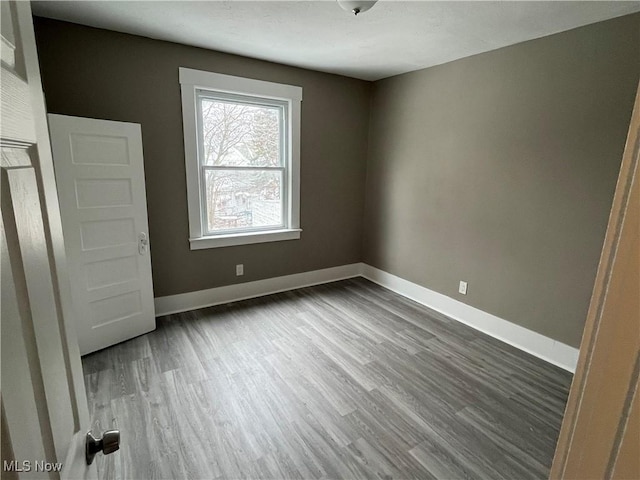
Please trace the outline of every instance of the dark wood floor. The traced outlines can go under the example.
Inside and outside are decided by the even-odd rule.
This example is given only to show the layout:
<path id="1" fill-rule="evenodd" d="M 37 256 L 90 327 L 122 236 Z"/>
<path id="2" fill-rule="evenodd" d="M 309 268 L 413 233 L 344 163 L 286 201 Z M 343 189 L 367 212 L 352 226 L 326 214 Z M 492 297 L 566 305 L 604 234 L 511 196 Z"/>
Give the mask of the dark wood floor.
<path id="1" fill-rule="evenodd" d="M 121 451 L 97 460 L 101 478 L 142 479 L 333 478 L 463 478 L 512 479 L 547 478 L 572 375 L 360 278 L 354 279 L 161 318 L 154 332 L 83 358 L 88 397 L 95 433 L 114 426 L 122 431 Z"/>

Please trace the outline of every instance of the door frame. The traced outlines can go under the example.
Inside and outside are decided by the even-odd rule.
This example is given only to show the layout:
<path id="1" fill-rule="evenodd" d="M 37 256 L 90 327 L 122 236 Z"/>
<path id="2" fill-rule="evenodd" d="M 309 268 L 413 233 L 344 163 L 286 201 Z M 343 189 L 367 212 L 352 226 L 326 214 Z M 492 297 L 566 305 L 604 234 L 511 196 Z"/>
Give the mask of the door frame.
<path id="1" fill-rule="evenodd" d="M 550 474 L 551 479 L 591 477 L 589 478 L 615 478 L 616 466 L 626 430 L 630 421 L 640 422 L 633 415 L 633 403 L 638 401 L 638 370 L 640 366 L 640 311 L 630 312 L 629 319 L 624 316 L 614 317 L 607 313 L 609 308 L 617 308 L 627 312 L 632 301 L 634 284 L 628 286 L 629 291 L 621 292 L 612 280 L 621 275 L 618 261 L 634 262 L 632 253 L 629 259 L 620 247 L 625 242 L 634 242 L 634 232 L 625 230 L 633 216 L 637 216 L 640 210 L 629 195 L 638 188 L 640 153 L 640 88 L 639 84 L 605 238 L 583 334 L 577 367 L 573 380 Z M 612 425 L 611 419 L 602 419 L 595 410 L 615 416 L 618 425 Z M 616 351 L 616 356 L 603 358 L 603 353 Z M 635 246 L 631 249 L 637 256 L 638 242 L 635 238 Z M 636 271 L 640 270 L 640 265 L 635 265 Z"/>

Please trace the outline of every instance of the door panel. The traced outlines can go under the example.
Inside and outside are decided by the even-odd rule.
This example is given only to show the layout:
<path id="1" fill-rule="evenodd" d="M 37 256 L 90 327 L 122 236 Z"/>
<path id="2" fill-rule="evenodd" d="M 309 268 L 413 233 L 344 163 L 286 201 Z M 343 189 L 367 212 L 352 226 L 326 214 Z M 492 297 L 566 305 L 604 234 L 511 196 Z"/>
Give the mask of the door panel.
<path id="1" fill-rule="evenodd" d="M 5 474 L 10 478 L 95 478 L 97 469 L 86 465 L 82 438 L 89 429 L 89 418 L 79 353 L 70 311 L 70 299 L 62 233 L 30 7 L 28 2 L 12 2 L 2 1 L 2 106 L 0 122 L 1 272 L 2 281 L 0 349 L 2 380 L 1 403 L 2 425 L 2 460 L 14 461 Z M 37 471 L 35 462 L 48 462 L 50 472 Z"/>
<path id="2" fill-rule="evenodd" d="M 49 118 L 51 137 L 68 260 L 70 267 L 73 298 L 77 311 L 80 352 L 86 354 L 155 329 L 155 321 L 149 249 L 141 132 L 138 124 L 73 117 L 51 114 Z"/>
<path id="3" fill-rule="evenodd" d="M 13 452 L 11 460 L 20 461 L 34 459 L 56 458 L 53 448 L 53 435 L 46 422 L 41 425 L 37 418 L 42 417 L 47 418 L 46 404 L 38 405 L 38 396 L 35 391 L 39 376 L 37 354 L 33 337 L 29 332 L 32 328 L 28 321 L 29 310 L 25 300 L 27 295 L 23 272 L 18 258 L 10 259 L 8 243 L 19 245 L 14 231 L 10 233 L 5 226 L 5 217 L 13 217 L 10 209 L 6 207 L 9 203 L 8 184 L 3 167 L 0 182 L 0 189 L 2 212 L 1 276 L 2 294 L 0 302 L 2 313 L 1 336 L 2 380 L 2 409 L 6 412 L 6 430 L 3 429 L 3 436 L 7 436 Z M 5 449 L 1 452 L 5 461 Z"/>
<path id="4" fill-rule="evenodd" d="M 57 435 L 53 438 L 58 458 L 66 456 L 66 446 L 74 431 L 74 419 L 71 411 L 66 407 L 71 404 L 71 397 L 66 377 L 66 367 L 63 354 L 62 338 L 59 323 L 51 320 L 52 312 L 56 312 L 55 293 L 50 269 L 45 232 L 35 171 L 32 167 L 6 169 L 3 173 L 3 189 L 9 193 L 3 201 L 4 217 L 13 217 L 13 225 L 6 225 L 7 233 L 14 240 L 9 246 L 9 257 L 30 301 L 28 316 L 36 327 L 33 332 L 39 357 L 46 358 L 47 362 L 41 362 L 40 373 L 47 401 L 48 414 L 52 429 Z M 18 244 L 20 249 L 14 249 Z"/>
<path id="5" fill-rule="evenodd" d="M 621 480 L 636 479 L 640 478 L 640 396 L 638 390 L 639 384 L 637 377 L 633 386 L 634 394 L 625 427 L 622 434 L 619 450 L 611 476 L 612 479 Z"/>

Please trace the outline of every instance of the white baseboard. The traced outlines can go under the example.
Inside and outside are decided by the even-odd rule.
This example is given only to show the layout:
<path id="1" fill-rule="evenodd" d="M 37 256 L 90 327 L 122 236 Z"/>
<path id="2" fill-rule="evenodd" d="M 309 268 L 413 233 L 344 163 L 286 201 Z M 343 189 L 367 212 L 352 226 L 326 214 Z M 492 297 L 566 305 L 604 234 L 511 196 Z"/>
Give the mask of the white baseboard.
<path id="1" fill-rule="evenodd" d="M 237 284 L 181 294 L 155 298 L 156 316 L 162 316 L 271 294 L 360 276 L 402 295 L 495 338 L 571 372 L 575 372 L 578 356 L 578 349 L 562 343 L 429 289 L 363 263 L 358 263 Z"/>
<path id="2" fill-rule="evenodd" d="M 575 348 L 463 303 L 459 301 L 363 263 L 361 267 L 361 275 L 371 281 L 424 305 L 445 315 L 515 347 L 571 372 L 575 372 L 579 350 Z"/>
<path id="3" fill-rule="evenodd" d="M 155 298 L 155 308 L 156 316 L 160 316 L 183 312 L 197 309 L 271 294 L 360 276 L 361 264 L 357 263 L 324 269 L 277 277 L 261 280 L 230 285 L 192 292 Z"/>

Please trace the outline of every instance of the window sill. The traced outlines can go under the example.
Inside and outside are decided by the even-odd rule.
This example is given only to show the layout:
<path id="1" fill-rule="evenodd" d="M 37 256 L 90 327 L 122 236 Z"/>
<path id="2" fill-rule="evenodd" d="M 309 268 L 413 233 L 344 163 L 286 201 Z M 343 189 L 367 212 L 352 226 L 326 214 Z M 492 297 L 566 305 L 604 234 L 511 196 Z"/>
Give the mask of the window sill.
<path id="1" fill-rule="evenodd" d="M 300 235 L 301 229 L 284 229 L 262 232 L 253 232 L 202 237 L 189 239 L 190 243 L 190 249 L 194 250 L 232 246 L 279 241 L 299 239 Z"/>

